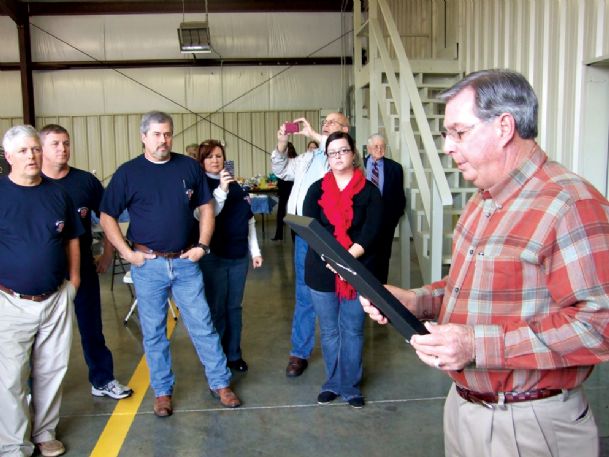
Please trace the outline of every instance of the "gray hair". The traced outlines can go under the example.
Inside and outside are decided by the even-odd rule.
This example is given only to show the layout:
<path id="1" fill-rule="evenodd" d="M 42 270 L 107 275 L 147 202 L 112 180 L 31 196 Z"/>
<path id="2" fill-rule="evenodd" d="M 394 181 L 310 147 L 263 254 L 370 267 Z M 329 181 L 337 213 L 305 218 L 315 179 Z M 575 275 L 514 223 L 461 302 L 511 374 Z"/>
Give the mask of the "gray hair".
<path id="1" fill-rule="evenodd" d="M 14 141 L 18 139 L 23 137 L 30 138 L 36 138 L 40 144 L 40 138 L 38 133 L 34 127 L 30 125 L 18 125 L 9 129 L 5 134 L 2 141 L 2 145 L 5 151 L 12 152 L 11 146 L 12 146 Z"/>
<path id="2" fill-rule="evenodd" d="M 504 113 L 510 113 L 515 121 L 515 127 L 520 137 L 524 139 L 534 139 L 538 132 L 537 125 L 538 101 L 533 89 L 527 80 L 522 74 L 506 69 L 491 69 L 471 73 L 451 87 L 442 92 L 438 97 L 441 101 L 448 102 L 465 89 L 470 88 L 475 92 L 475 103 L 474 114 L 483 121 L 487 121 Z"/>
<path id="3" fill-rule="evenodd" d="M 367 142 L 369 144 L 371 144 L 373 140 L 377 138 L 380 139 L 386 144 L 386 140 L 384 136 L 382 134 L 378 133 L 374 133 L 368 137 Z"/>
<path id="4" fill-rule="evenodd" d="M 163 112 L 157 111 L 152 111 L 143 115 L 140 126 L 140 134 L 146 135 L 149 129 L 151 123 L 155 123 L 160 124 L 169 123 L 173 133 L 173 121 L 170 115 Z"/>

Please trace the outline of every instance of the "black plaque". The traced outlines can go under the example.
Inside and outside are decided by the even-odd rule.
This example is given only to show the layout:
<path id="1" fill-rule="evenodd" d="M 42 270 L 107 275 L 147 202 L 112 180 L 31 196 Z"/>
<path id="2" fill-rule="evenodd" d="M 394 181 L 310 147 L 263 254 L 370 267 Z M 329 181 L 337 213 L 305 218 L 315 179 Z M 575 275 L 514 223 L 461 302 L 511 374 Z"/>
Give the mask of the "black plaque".
<path id="1" fill-rule="evenodd" d="M 408 340 L 414 334 L 425 334 L 429 333 L 421 321 L 403 306 L 396 297 L 392 295 L 368 269 L 358 261 L 345 249 L 341 246 L 335 238 L 314 219 L 309 217 L 290 215 L 286 215 L 284 221 L 301 237 L 308 243 L 309 247 L 319 254 L 324 261 L 330 265 L 363 296 L 369 299 L 388 319 L 391 324 Z"/>

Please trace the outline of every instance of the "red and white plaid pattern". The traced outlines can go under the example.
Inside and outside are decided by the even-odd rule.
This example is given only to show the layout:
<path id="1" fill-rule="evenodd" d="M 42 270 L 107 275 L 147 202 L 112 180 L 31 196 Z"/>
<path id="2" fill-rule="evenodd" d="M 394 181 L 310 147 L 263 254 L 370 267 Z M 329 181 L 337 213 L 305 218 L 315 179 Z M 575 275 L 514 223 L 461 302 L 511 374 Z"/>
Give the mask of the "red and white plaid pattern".
<path id="1" fill-rule="evenodd" d="M 446 278 L 416 291 L 419 309 L 428 317 L 438 317 L 438 322 L 474 325 L 476 358 L 475 366 L 450 374 L 457 384 L 478 392 L 505 392 L 549 388 L 572 388 L 581 384 L 592 371 L 592 365 L 609 360 L 609 203 L 593 186 L 555 162 L 549 162 L 546 155 L 538 146 L 510 176 L 486 192 L 479 192 L 470 199 L 455 229 L 451 270 Z"/>

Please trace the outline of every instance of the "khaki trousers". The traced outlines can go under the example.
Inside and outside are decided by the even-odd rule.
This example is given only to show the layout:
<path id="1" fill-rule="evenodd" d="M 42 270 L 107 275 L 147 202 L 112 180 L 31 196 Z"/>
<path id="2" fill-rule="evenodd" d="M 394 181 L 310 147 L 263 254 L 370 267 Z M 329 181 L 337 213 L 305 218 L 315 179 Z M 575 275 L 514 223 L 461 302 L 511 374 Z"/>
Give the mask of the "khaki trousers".
<path id="1" fill-rule="evenodd" d="M 67 280 L 58 292 L 41 302 L 20 299 L 0 291 L 0 456 L 31 456 L 34 450 L 34 443 L 44 442 L 55 438 L 55 429 L 58 423 L 61 398 L 61 384 L 67 370 L 72 334 L 74 288 Z M 28 406 L 27 396 L 30 391 L 28 385 L 31 380 L 31 402 Z"/>
<path id="2" fill-rule="evenodd" d="M 581 387 L 550 398 L 526 402 L 511 403 L 500 407 L 495 404 L 493 409 L 489 409 L 484 406 L 467 402 L 458 395 L 453 383 L 446 401 L 444 411 L 445 457 L 555 457 L 560 456 L 599 457 L 599 445 L 598 432 L 593 415 Z"/>

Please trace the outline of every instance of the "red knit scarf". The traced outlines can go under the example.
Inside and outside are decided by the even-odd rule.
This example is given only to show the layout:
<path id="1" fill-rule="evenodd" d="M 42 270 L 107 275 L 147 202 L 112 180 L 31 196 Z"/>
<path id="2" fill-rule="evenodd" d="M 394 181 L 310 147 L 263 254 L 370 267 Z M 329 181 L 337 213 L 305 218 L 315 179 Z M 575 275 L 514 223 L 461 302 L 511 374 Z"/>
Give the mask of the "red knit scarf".
<path id="1" fill-rule="evenodd" d="M 322 196 L 318 202 L 328 220 L 334 227 L 334 236 L 337 240 L 345 249 L 349 249 L 353 243 L 347 232 L 351 226 L 353 218 L 353 197 L 364 188 L 366 179 L 362 171 L 358 168 L 356 168 L 352 177 L 348 184 L 342 191 L 338 188 L 335 177 L 331 171 L 324 176 L 322 183 Z M 341 298 L 351 300 L 356 297 L 356 290 L 337 274 L 335 276 L 335 283 L 336 295 Z"/>

